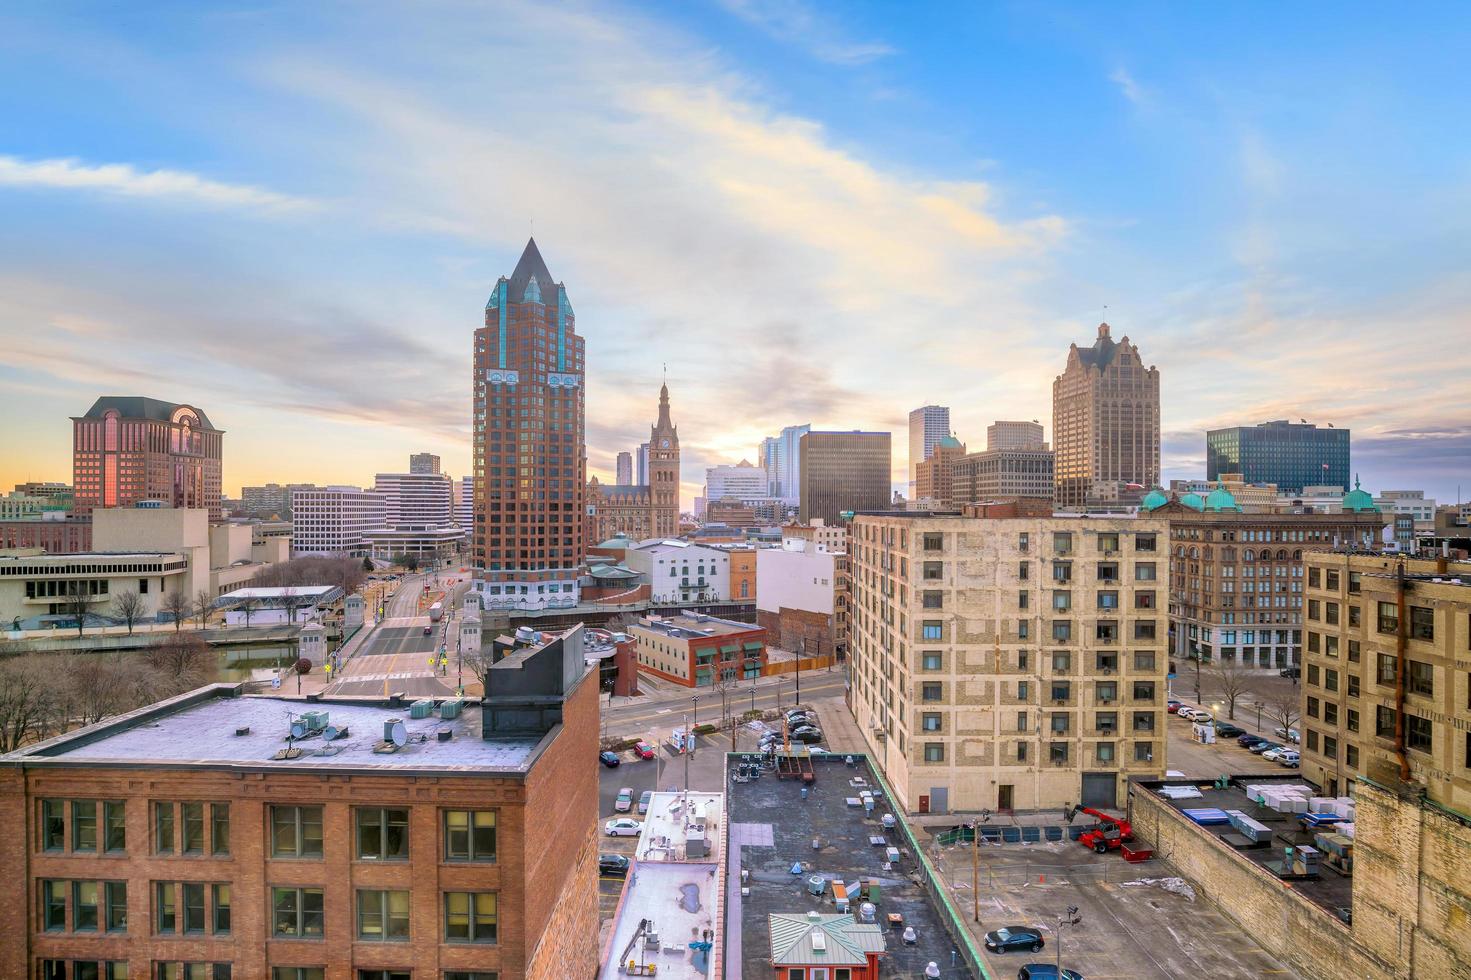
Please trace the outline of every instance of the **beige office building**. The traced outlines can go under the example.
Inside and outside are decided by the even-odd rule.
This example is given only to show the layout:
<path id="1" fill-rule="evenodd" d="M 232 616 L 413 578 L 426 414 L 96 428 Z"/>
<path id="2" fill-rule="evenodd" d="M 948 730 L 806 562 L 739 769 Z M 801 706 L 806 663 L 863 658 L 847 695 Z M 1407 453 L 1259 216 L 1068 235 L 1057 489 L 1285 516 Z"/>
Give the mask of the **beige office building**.
<path id="1" fill-rule="evenodd" d="M 1035 421 L 1023 421 L 997 420 L 987 427 L 987 450 L 1034 448 L 1047 448 L 1043 426 Z"/>
<path id="2" fill-rule="evenodd" d="M 1053 390 L 1053 442 L 1055 453 L 1056 501 L 1060 507 L 1075 509 L 1118 502 L 1131 482 L 1145 488 L 1157 486 L 1160 476 L 1160 410 L 1158 369 L 1144 366 L 1138 350 L 1127 337 L 1116 343 L 1111 339 L 1109 324 L 1100 324 L 1095 344 L 1085 349 L 1072 344 L 1064 373 L 1055 378 Z"/>
<path id="3" fill-rule="evenodd" d="M 889 513 L 857 515 L 850 538 L 853 607 L 851 624 L 852 708 L 868 746 L 906 812 L 1035 810 L 1075 803 L 1112 807 L 1122 801 L 1128 776 L 1161 776 L 1165 772 L 1166 622 L 1164 604 L 1169 592 L 1166 521 L 1110 517 L 1022 517 L 1030 508 L 1015 504 L 966 508 L 964 514 Z"/>
<path id="4" fill-rule="evenodd" d="M 800 438 L 800 489 L 799 520 L 806 525 L 819 518 L 830 524 L 839 524 L 845 511 L 886 509 L 891 503 L 892 471 L 891 433 L 886 432 L 854 431 L 809 431 Z"/>

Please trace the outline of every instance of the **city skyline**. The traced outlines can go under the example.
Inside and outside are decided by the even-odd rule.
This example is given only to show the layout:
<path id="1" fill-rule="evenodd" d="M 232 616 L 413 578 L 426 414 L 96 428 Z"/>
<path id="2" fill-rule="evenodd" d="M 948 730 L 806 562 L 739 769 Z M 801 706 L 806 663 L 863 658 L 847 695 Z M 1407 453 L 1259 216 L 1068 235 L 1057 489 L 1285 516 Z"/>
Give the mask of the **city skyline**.
<path id="1" fill-rule="evenodd" d="M 1049 418 L 1049 388 L 1071 344 L 1106 319 L 1161 368 L 1162 482 L 1205 475 L 1205 429 L 1290 417 L 1353 429 L 1353 468 L 1372 489 L 1417 487 L 1446 502 L 1471 493 L 1471 402 L 1457 383 L 1471 364 L 1460 335 L 1471 293 L 1463 279 L 1465 209 L 1454 208 L 1469 137 L 1435 123 L 1464 94 L 1447 41 L 1468 33 L 1463 17 L 1445 17 L 1434 43 L 1404 27 L 1346 20 L 1325 39 L 1311 11 L 1049 13 L 950 9 L 944 38 L 867 6 L 807 7 L 800 27 L 765 4 L 729 2 L 708 7 L 501 7 L 436 19 L 375 7 L 346 31 L 323 10 L 271 17 L 224 10 L 148 11 L 81 22 L 51 11 L 6 15 L 0 45 L 11 139 L 0 147 L 1 334 L 8 350 L 0 376 L 0 485 L 70 478 L 68 420 L 101 396 L 142 396 L 201 406 L 229 434 L 224 490 L 271 481 L 370 485 L 373 474 L 411 450 L 438 453 L 455 476 L 469 472 L 469 323 L 534 226 L 588 319 L 588 473 L 611 482 L 616 453 L 637 446 L 666 361 L 683 428 L 683 505 L 690 506 L 705 468 L 752 457 L 762 438 L 793 424 L 902 433 L 909 408 L 932 402 L 953 406 L 952 429 L 973 446 L 995 418 Z M 1398 355 L 1384 343 L 1391 329 L 1436 357 Z M 896 487 L 908 479 L 903 438 L 892 459 Z M 1364 132 L 1393 151 L 1365 154 Z"/>

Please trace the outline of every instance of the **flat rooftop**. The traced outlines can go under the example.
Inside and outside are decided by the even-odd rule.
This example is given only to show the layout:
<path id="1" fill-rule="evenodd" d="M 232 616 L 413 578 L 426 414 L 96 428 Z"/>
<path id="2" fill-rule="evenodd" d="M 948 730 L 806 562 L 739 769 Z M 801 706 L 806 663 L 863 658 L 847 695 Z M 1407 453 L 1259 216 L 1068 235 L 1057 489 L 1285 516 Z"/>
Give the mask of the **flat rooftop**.
<path id="1" fill-rule="evenodd" d="M 435 771 L 466 774 L 490 772 L 517 774 L 528 772 L 541 740 L 533 738 L 488 741 L 481 739 L 481 708 L 469 700 L 456 719 L 410 719 L 409 699 L 396 708 L 383 699 L 325 699 L 315 702 L 266 696 L 233 696 L 238 687 L 221 683 L 43 742 L 0 759 L 21 764 L 164 766 L 313 771 Z M 291 724 L 309 710 L 326 713 L 328 726 L 347 733 L 329 742 L 323 733 L 291 740 Z M 397 720 L 404 725 L 405 743 L 394 752 L 377 751 L 384 742 L 384 723 Z M 448 741 L 438 741 L 441 730 L 450 732 Z"/>
<path id="2" fill-rule="evenodd" d="M 701 614 L 691 615 L 682 613 L 638 622 L 637 628 L 645 629 L 678 639 L 696 639 L 704 637 L 731 635 L 756 631 L 759 627 L 753 624 L 735 622 Z"/>
<path id="3" fill-rule="evenodd" d="M 1267 827 L 1273 833 L 1269 846 L 1245 849 L 1230 848 L 1239 860 L 1263 866 L 1269 861 L 1282 861 L 1285 846 L 1315 846 L 1313 833 L 1303 830 L 1295 813 L 1282 813 L 1268 806 L 1259 805 L 1246 794 L 1245 786 L 1250 785 L 1294 785 L 1307 783 L 1299 773 L 1281 776 L 1257 775 L 1234 776 L 1227 790 L 1213 789 L 1211 783 L 1177 779 L 1145 782 L 1143 787 L 1152 792 L 1162 785 L 1194 785 L 1202 796 L 1183 799 L 1171 799 L 1156 793 L 1167 805 L 1178 811 L 1215 807 L 1226 811 L 1237 810 Z M 1320 858 L 1318 879 L 1291 879 L 1292 889 L 1325 910 L 1325 914 L 1336 915 L 1337 909 L 1352 907 L 1352 879 L 1328 867 Z M 1218 837 L 1236 831 L 1228 824 L 1200 827 Z"/>
<path id="4" fill-rule="evenodd" d="M 600 972 L 600 980 L 623 980 L 619 965 L 631 960 L 640 965 L 656 964 L 658 977 L 676 980 L 703 980 L 720 972 L 710 970 L 709 952 L 692 950 L 689 943 L 709 941 L 717 925 L 715 919 L 718 873 L 718 864 L 671 864 L 637 862 L 630 871 L 612 933 L 608 957 Z M 625 956 L 638 931 L 641 920 L 649 919 L 660 945 L 649 949 L 641 938 Z M 769 966 L 764 977 L 769 980 Z"/>
<path id="5" fill-rule="evenodd" d="M 692 791 L 684 792 L 653 792 L 635 853 L 640 862 L 674 862 L 719 863 L 723 830 L 720 826 L 723 794 Z M 685 850 L 689 828 L 702 828 L 708 854 L 689 856 Z"/>
<path id="6" fill-rule="evenodd" d="M 835 913 L 830 881 L 872 881 L 878 885 L 877 922 L 882 926 L 888 949 L 879 962 L 882 977 L 920 977 L 929 961 L 938 963 L 946 980 L 973 976 L 963 965 L 949 965 L 955 943 L 944 927 L 940 913 L 914 876 L 919 864 L 901 831 L 884 831 L 882 816 L 893 811 L 882 794 L 872 814 L 847 802 L 866 789 L 881 795 L 881 784 L 864 755 L 855 755 L 851 768 L 841 755 L 814 757 L 811 761 L 816 777 L 803 799 L 801 782 L 765 773 L 751 783 L 730 783 L 728 797 L 727 901 L 724 952 L 726 980 L 769 980 L 772 974 L 769 914 Z M 902 914 L 904 925 L 916 929 L 916 945 L 903 945 L 900 929 L 888 926 L 888 914 Z M 811 894 L 808 882 L 816 875 L 826 880 L 822 896 Z M 886 847 L 899 847 L 899 863 L 885 869 Z M 741 871 L 748 872 L 749 895 L 741 896 Z M 790 872 L 796 862 L 803 866 L 800 875 Z"/>

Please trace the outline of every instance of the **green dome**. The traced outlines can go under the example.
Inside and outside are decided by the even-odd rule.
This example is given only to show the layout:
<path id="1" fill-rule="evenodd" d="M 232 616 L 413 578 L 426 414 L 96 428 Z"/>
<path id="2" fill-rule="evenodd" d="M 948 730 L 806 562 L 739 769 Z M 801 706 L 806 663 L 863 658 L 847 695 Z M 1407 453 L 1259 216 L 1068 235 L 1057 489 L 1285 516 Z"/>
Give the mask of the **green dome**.
<path id="1" fill-rule="evenodd" d="M 1217 487 L 1207 497 L 1204 502 L 1203 509 L 1207 512 L 1231 512 L 1240 513 L 1241 509 L 1237 504 L 1233 495 L 1224 488 L 1223 482 L 1218 481 Z"/>
<path id="2" fill-rule="evenodd" d="M 963 448 L 962 444 L 954 435 L 946 435 L 939 441 L 938 446 L 945 448 Z"/>
<path id="3" fill-rule="evenodd" d="M 1342 508 L 1344 512 L 1370 512 L 1379 510 L 1372 497 L 1368 492 L 1361 489 L 1359 479 L 1356 474 L 1354 488 L 1343 497 Z"/>
<path id="4" fill-rule="evenodd" d="M 1157 487 L 1152 489 L 1146 494 L 1141 502 L 1140 507 L 1140 511 L 1151 511 L 1167 503 L 1168 499 L 1162 491 Z"/>
<path id="5" fill-rule="evenodd" d="M 1197 511 L 1204 510 L 1204 502 L 1198 494 L 1192 492 L 1186 494 L 1179 498 L 1179 502 L 1183 505 Z"/>

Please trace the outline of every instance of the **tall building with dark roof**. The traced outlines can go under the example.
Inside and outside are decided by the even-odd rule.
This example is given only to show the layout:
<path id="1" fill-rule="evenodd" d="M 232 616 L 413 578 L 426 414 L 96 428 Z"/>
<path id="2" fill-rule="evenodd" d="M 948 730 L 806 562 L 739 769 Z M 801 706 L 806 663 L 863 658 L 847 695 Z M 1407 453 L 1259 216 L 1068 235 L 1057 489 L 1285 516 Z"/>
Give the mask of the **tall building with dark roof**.
<path id="1" fill-rule="evenodd" d="M 199 408 L 145 397 L 104 396 L 99 398 L 83 417 L 74 417 L 74 510 L 79 516 L 97 508 L 130 507 L 143 500 L 159 500 L 177 508 L 208 509 L 211 521 L 221 521 L 221 463 L 223 431 L 214 427 Z"/>
<path id="2" fill-rule="evenodd" d="M 1160 427 L 1159 372 L 1154 366 L 1145 367 L 1136 346 L 1125 336 L 1119 343 L 1111 340 L 1109 324 L 1102 323 L 1092 347 L 1071 346 L 1065 371 L 1053 381 L 1053 418 L 1055 501 L 1062 508 L 1081 508 L 1118 502 L 1132 483 L 1142 490 L 1160 482 Z"/>
<path id="3" fill-rule="evenodd" d="M 484 325 L 474 333 L 473 422 L 474 524 L 470 535 L 477 589 L 485 605 L 539 608 L 576 604 L 579 567 L 584 553 L 585 418 L 584 381 L 584 340 L 576 333 L 574 314 L 564 285 L 553 279 L 533 239 L 528 242 L 511 276 L 498 279 L 484 310 Z"/>

